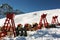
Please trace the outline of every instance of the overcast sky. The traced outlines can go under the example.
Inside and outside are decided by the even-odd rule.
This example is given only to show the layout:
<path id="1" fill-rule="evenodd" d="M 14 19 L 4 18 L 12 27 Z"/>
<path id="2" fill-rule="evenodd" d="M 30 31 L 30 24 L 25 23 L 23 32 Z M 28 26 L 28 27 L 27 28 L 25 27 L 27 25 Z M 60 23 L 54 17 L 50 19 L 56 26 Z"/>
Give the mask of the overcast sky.
<path id="1" fill-rule="evenodd" d="M 0 5 L 6 3 L 7 3 L 13 7 L 14 9 L 18 9 L 22 11 L 27 13 L 28 12 L 38 11 L 42 10 L 55 9 L 60 8 L 60 0 L 0 0 Z"/>

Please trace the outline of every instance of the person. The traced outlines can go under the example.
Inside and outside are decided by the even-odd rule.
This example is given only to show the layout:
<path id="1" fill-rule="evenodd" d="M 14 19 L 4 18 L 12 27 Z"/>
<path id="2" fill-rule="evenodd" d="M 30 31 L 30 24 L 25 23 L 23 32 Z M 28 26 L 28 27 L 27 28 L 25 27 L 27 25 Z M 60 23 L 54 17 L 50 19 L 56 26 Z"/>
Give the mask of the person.
<path id="1" fill-rule="evenodd" d="M 27 30 L 26 32 L 25 27 L 24 29 L 22 24 L 18 24 L 17 28 L 16 29 L 16 36 L 27 36 Z"/>
<path id="2" fill-rule="evenodd" d="M 27 31 L 31 31 L 31 25 L 29 24 L 25 24 L 24 27 Z"/>
<path id="3" fill-rule="evenodd" d="M 36 31 L 38 28 L 38 24 L 36 23 L 34 23 L 32 29 L 34 31 Z"/>

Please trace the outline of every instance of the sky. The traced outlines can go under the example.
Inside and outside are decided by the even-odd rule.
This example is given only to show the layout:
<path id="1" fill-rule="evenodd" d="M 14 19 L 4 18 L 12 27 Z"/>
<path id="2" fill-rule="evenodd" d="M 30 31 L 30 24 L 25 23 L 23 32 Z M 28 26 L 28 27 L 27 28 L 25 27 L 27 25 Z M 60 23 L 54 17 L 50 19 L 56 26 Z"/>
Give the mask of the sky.
<path id="1" fill-rule="evenodd" d="M 18 9 L 26 13 L 31 12 L 44 10 L 55 9 L 60 9 L 60 0 L 0 0 L 0 5 L 6 3 L 12 6 L 14 10 L 17 9 Z"/>

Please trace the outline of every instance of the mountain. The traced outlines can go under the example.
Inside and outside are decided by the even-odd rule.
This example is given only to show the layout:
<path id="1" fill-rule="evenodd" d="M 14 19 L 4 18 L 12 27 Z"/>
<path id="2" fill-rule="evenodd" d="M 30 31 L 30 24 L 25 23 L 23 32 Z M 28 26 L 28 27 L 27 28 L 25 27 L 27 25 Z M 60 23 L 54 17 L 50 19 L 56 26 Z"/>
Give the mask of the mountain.
<path id="1" fill-rule="evenodd" d="M 0 17 L 0 18 L 4 18 L 7 13 L 10 12 L 12 13 L 13 11 L 15 15 L 16 13 L 16 15 L 19 14 L 23 14 L 25 13 L 17 9 L 15 10 L 14 11 L 13 7 L 9 6 L 11 5 L 6 4 L 2 4 L 0 7 L 0 15 L 3 17 Z"/>

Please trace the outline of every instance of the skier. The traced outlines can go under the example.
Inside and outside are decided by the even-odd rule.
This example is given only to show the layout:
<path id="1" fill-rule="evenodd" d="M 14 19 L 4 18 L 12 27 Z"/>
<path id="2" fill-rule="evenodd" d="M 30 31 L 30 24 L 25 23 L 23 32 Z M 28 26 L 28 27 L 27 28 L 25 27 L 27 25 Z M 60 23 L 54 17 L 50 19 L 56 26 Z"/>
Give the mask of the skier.
<path id="1" fill-rule="evenodd" d="M 26 32 L 25 28 L 23 28 L 22 24 L 18 24 L 17 28 L 16 29 L 16 33 L 18 37 L 19 35 L 22 36 L 27 36 L 27 30 Z"/>

